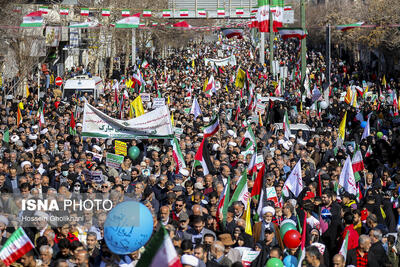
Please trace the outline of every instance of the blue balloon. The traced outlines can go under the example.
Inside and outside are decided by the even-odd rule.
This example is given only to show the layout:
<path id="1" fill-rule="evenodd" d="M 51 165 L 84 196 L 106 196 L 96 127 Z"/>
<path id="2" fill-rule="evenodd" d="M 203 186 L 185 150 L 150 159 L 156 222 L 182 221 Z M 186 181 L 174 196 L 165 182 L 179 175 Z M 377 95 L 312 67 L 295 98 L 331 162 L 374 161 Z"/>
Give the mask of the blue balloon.
<path id="1" fill-rule="evenodd" d="M 362 121 L 361 123 L 361 127 L 364 128 L 367 126 L 367 121 Z"/>
<path id="2" fill-rule="evenodd" d="M 321 212 L 321 218 L 326 221 L 331 220 L 332 216 L 332 215 L 329 209 L 323 209 Z"/>
<path id="3" fill-rule="evenodd" d="M 119 204 L 112 209 L 107 216 L 104 225 L 104 239 L 109 249 L 115 254 L 124 255 L 131 253 L 137 250 L 147 243 L 151 236 L 153 231 L 153 218 L 149 209 L 141 203 L 133 201 L 127 201 Z"/>
<path id="4" fill-rule="evenodd" d="M 289 255 L 284 258 L 283 263 L 285 267 L 296 267 L 298 266 L 298 262 L 297 258 L 291 255 Z"/>

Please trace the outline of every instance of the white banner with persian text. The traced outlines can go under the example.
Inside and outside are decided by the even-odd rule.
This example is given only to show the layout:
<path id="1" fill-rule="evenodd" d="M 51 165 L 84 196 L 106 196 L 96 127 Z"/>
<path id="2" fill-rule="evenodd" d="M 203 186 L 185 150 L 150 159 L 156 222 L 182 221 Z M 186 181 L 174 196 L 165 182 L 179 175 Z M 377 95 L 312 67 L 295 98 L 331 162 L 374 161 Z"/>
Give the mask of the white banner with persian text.
<path id="1" fill-rule="evenodd" d="M 124 121 L 112 118 L 97 109 L 86 102 L 84 109 L 82 133 L 82 136 L 102 138 L 125 139 L 136 139 L 159 138 L 173 138 L 173 132 L 170 118 L 170 114 L 167 106 L 164 106 L 133 119 Z"/>
<path id="2" fill-rule="evenodd" d="M 209 62 L 216 65 L 217 66 L 225 66 L 230 65 L 235 66 L 237 64 L 236 61 L 236 57 L 233 55 L 227 58 L 221 59 L 213 59 L 205 58 L 204 60 L 206 65 L 208 65 Z"/>

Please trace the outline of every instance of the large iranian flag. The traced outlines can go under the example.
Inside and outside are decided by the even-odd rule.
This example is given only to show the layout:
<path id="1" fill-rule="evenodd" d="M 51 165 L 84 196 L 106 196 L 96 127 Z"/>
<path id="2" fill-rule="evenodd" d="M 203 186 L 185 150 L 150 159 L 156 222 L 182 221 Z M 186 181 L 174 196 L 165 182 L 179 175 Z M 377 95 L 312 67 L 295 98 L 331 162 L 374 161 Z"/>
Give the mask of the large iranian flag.
<path id="1" fill-rule="evenodd" d="M 140 20 L 139 15 L 138 17 L 136 13 L 135 15 L 134 15 L 127 17 L 124 18 L 116 22 L 116 28 L 138 28 Z"/>
<path id="2" fill-rule="evenodd" d="M 9 237 L 5 243 L 0 251 L 0 259 L 8 266 L 20 258 L 32 249 L 34 248 L 34 245 L 26 234 L 24 230 L 20 227 Z"/>
<path id="3" fill-rule="evenodd" d="M 237 183 L 236 188 L 234 192 L 230 201 L 229 202 L 229 206 L 233 204 L 236 201 L 241 201 L 245 207 L 246 210 L 247 208 L 247 204 L 248 200 L 250 197 L 250 193 L 248 192 L 247 179 L 247 170 L 243 171 L 242 176 Z"/>
<path id="4" fill-rule="evenodd" d="M 136 266 L 162 267 L 182 267 L 179 257 L 177 253 L 170 237 L 166 229 L 162 225 L 161 228 L 154 234 L 149 242 L 146 246 L 146 248 L 139 261 Z"/>
<path id="5" fill-rule="evenodd" d="M 273 30 L 274 32 L 278 32 L 278 28 L 283 26 L 283 20 L 284 4 L 284 0 L 271 0 L 271 11 L 273 14 Z"/>
<path id="6" fill-rule="evenodd" d="M 260 32 L 268 32 L 269 26 L 269 9 L 268 0 L 258 0 L 258 4 L 257 21 L 257 26 Z"/>

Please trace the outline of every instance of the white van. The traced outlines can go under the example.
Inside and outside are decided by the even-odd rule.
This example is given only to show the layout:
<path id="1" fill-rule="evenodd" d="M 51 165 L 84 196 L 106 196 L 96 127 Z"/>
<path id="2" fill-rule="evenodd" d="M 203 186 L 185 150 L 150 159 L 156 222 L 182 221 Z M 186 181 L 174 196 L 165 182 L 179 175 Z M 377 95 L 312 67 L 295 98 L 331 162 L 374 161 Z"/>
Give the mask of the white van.
<path id="1" fill-rule="evenodd" d="M 81 75 L 72 78 L 66 81 L 63 90 L 63 98 L 71 99 L 74 95 L 78 97 L 82 96 L 86 93 L 89 95 L 93 95 L 95 99 L 98 99 L 100 95 L 104 93 L 104 87 L 103 80 L 99 77 L 95 76 L 91 78 L 86 75 Z"/>

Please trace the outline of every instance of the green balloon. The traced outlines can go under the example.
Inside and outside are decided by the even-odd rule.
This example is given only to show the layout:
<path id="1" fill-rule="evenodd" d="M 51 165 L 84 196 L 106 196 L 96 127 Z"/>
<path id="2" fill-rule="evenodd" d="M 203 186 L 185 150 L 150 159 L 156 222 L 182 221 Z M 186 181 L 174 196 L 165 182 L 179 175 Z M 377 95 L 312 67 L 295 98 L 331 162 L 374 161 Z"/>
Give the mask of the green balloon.
<path id="1" fill-rule="evenodd" d="M 377 132 L 377 136 L 378 138 L 382 138 L 383 137 L 383 133 L 381 132 Z"/>
<path id="2" fill-rule="evenodd" d="M 287 231 L 292 230 L 297 230 L 295 225 L 294 225 L 291 223 L 286 223 L 282 225 L 280 229 L 280 234 L 282 238 L 283 238 Z"/>
<path id="3" fill-rule="evenodd" d="M 133 146 L 129 148 L 128 152 L 128 156 L 133 160 L 134 160 L 139 157 L 140 152 L 139 148 L 137 146 Z"/>
<path id="4" fill-rule="evenodd" d="M 276 258 L 271 258 L 267 261 L 266 266 L 267 267 L 284 267 L 283 263 L 280 259 Z"/>

